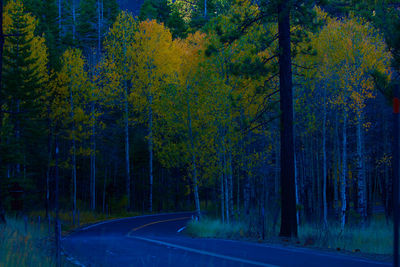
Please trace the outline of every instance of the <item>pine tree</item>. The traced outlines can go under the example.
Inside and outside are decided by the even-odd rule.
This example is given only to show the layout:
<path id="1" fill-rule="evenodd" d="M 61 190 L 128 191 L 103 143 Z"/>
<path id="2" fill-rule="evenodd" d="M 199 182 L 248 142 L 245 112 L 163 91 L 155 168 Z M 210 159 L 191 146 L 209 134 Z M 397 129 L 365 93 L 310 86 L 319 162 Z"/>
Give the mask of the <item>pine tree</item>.
<path id="1" fill-rule="evenodd" d="M 21 1 L 11 1 L 5 6 L 4 25 L 6 34 L 3 58 L 3 89 L 0 96 L 4 100 L 2 108 L 6 113 L 2 121 L 1 149 L 7 157 L 2 159 L 6 166 L 6 176 L 15 178 L 14 182 L 18 183 L 26 188 L 31 180 L 25 179 L 30 175 L 32 170 L 38 170 L 41 166 L 39 162 L 43 155 L 33 150 L 33 144 L 40 143 L 41 134 L 44 130 L 44 125 L 40 115 L 39 99 L 43 93 L 43 88 L 47 81 L 47 50 L 44 44 L 44 38 L 35 36 L 34 34 L 37 23 L 36 19 L 25 12 Z"/>

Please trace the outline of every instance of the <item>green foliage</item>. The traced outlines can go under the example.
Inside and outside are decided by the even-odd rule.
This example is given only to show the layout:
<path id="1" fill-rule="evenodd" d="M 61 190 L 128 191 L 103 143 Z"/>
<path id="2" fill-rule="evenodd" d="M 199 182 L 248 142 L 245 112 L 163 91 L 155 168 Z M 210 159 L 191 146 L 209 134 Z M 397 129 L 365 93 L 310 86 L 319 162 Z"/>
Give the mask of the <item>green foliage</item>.
<path id="1" fill-rule="evenodd" d="M 185 37 L 188 29 L 186 24 L 181 15 L 177 9 L 172 7 L 167 0 L 158 0 L 154 1 L 150 0 L 145 0 L 141 8 L 139 18 L 142 22 L 147 19 L 156 20 L 160 23 L 164 23 L 171 31 L 174 37 Z"/>
<path id="2" fill-rule="evenodd" d="M 1 117 L 0 145 L 0 149 L 3 153 L 1 158 L 2 162 L 1 166 L 2 171 L 5 171 L 7 164 L 9 172 L 7 176 L 16 179 L 13 181 L 7 181 L 9 187 L 11 183 L 18 183 L 26 190 L 31 189 L 35 183 L 33 179 L 25 179 L 39 170 L 36 165 L 42 153 L 36 153 L 33 143 L 41 142 L 42 138 L 41 134 L 45 131 L 44 124 L 41 118 L 41 111 L 40 100 L 44 93 L 44 88 L 46 88 L 48 78 L 47 73 L 47 49 L 44 44 L 44 38 L 33 35 L 37 24 L 37 20 L 29 14 L 25 13 L 24 8 L 21 1 L 11 1 L 5 6 L 4 23 L 4 33 L 10 35 L 5 40 L 3 59 L 3 87 L 0 92 L 1 104 L 1 109 L 5 111 L 4 116 Z M 30 173 L 23 172 L 22 166 L 27 166 L 31 169 Z"/>

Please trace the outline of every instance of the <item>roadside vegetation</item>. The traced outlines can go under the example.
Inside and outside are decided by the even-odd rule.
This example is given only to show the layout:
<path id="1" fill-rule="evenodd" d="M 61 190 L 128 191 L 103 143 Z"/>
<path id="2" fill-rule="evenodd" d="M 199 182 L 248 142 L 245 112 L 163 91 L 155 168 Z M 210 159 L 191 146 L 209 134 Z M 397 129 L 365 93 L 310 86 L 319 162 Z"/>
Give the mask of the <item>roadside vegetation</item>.
<path id="1" fill-rule="evenodd" d="M 304 223 L 300 224 L 298 230 L 299 234 L 297 239 L 290 240 L 286 239 L 277 239 L 279 232 L 279 223 L 275 223 L 271 220 L 266 220 L 265 223 L 264 241 L 262 238 L 262 227 L 260 227 L 250 220 L 237 220 L 227 223 L 215 218 L 206 217 L 199 221 L 192 220 L 187 225 L 185 232 L 188 236 L 204 238 L 216 238 L 253 241 L 271 243 L 289 243 L 292 245 L 304 247 L 322 248 L 341 252 L 362 253 L 385 256 L 390 256 L 393 252 L 393 227 L 392 222 L 387 223 L 383 218 L 376 217 L 369 223 L 362 228 L 356 224 L 348 224 L 342 232 L 340 224 L 330 223 L 326 228 L 321 225 L 309 223 Z"/>
<path id="2" fill-rule="evenodd" d="M 56 260 L 54 251 L 53 232 L 49 235 L 47 225 L 43 223 L 40 225 L 29 220 L 25 227 L 25 222 L 23 218 L 7 217 L 7 224 L 0 224 L 0 266 L 4 267 L 27 266 L 35 266 L 39 267 L 56 266 Z M 63 257 L 61 261 L 61 266 L 74 266 Z"/>
<path id="3" fill-rule="evenodd" d="M 96 223 L 102 221 L 116 219 L 120 218 L 137 216 L 141 214 L 137 212 L 120 212 L 111 214 L 98 212 L 88 211 L 84 211 L 76 213 L 75 218 L 75 222 L 73 215 L 71 211 L 60 211 L 59 216 L 63 233 L 65 233 L 86 225 Z M 35 219 L 37 221 L 39 217 L 44 218 L 46 224 L 48 225 L 48 220 L 46 217 L 45 210 L 30 212 L 30 217 Z M 53 221 L 55 217 L 55 213 L 53 212 L 49 214 Z"/>

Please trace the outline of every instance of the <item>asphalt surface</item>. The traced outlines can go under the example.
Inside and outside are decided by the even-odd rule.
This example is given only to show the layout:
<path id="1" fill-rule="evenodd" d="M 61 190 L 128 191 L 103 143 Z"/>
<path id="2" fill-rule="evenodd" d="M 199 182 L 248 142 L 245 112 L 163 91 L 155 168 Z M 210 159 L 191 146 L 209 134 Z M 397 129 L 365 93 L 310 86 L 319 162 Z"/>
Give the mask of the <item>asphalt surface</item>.
<path id="1" fill-rule="evenodd" d="M 62 243 L 64 252 L 71 261 L 82 266 L 147 266 L 164 266 L 179 267 L 216 266 L 220 267 L 241 266 L 327 266 L 338 266 L 342 267 L 353 266 L 382 267 L 391 265 L 387 263 L 376 262 L 360 258 L 332 253 L 300 248 L 287 247 L 276 245 L 268 245 L 248 242 L 211 239 L 200 239 L 188 237 L 179 232 L 191 218 L 194 213 L 176 213 L 174 214 L 163 214 L 130 218 L 99 223 L 81 229 L 63 238 Z"/>

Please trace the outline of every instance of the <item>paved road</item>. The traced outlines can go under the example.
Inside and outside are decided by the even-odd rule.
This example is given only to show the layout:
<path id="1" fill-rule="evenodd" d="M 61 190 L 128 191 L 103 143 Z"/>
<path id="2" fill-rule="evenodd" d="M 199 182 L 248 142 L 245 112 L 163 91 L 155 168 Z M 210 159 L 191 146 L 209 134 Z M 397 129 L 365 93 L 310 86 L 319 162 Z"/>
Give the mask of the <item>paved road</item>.
<path id="1" fill-rule="evenodd" d="M 191 217 L 193 213 L 175 213 L 136 217 L 99 223 L 82 229 L 63 238 L 62 242 L 63 248 L 69 258 L 83 266 L 132 266 L 136 267 L 143 266 L 199 267 L 204 266 L 232 267 L 241 266 L 327 266 L 338 266 L 342 267 L 353 266 L 373 266 L 377 267 L 390 266 L 390 264 L 371 261 L 359 258 L 299 248 L 291 248 L 280 246 L 275 246 L 246 242 L 211 239 L 196 239 L 185 236 L 179 232 Z"/>

